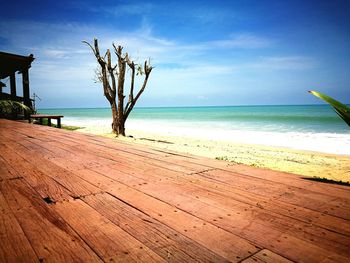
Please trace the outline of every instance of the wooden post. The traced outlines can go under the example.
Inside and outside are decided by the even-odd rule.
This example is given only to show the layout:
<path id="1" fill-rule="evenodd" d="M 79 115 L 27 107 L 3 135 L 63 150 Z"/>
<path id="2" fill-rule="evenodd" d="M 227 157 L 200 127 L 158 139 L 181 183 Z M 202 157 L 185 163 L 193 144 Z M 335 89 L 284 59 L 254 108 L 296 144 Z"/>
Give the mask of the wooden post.
<path id="1" fill-rule="evenodd" d="M 29 87 L 29 79 L 28 68 L 22 70 L 22 77 L 23 93 L 24 105 L 25 105 L 31 108 L 30 94 Z M 25 110 L 24 116 L 25 114 L 25 119 L 29 119 L 30 117 L 30 113 L 26 111 Z"/>
<path id="2" fill-rule="evenodd" d="M 22 70 L 22 76 L 23 92 L 24 104 L 29 107 L 31 107 L 30 100 L 29 82 L 29 79 L 28 68 Z"/>
<path id="3" fill-rule="evenodd" d="M 11 74 L 10 77 L 10 82 L 11 96 L 12 100 L 15 100 L 16 98 L 16 83 L 15 72 Z"/>
<path id="4" fill-rule="evenodd" d="M 48 118 L 48 126 L 51 126 L 51 118 Z"/>
<path id="5" fill-rule="evenodd" d="M 57 127 L 60 128 L 61 128 L 61 119 L 59 116 L 57 119 Z"/>
<path id="6" fill-rule="evenodd" d="M 3 95 L 3 91 L 2 90 L 4 86 L 5 88 L 5 84 L 4 83 L 0 81 L 0 99 L 2 99 Z"/>

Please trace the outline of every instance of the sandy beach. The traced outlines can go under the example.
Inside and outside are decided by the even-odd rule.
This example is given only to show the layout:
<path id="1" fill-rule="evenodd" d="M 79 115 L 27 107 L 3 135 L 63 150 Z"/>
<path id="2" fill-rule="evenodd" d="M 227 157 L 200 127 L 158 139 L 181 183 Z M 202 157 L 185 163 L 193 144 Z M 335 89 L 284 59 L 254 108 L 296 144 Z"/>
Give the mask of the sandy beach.
<path id="1" fill-rule="evenodd" d="M 278 147 L 241 143 L 216 139 L 218 140 L 210 140 L 181 136 L 172 136 L 136 130 L 127 130 L 128 137 L 120 137 L 115 139 L 142 144 L 178 152 L 208 157 L 235 163 L 265 168 L 297 174 L 310 177 L 325 178 L 332 180 L 346 182 L 350 182 L 350 155 L 343 155 L 329 154 Z M 79 132 L 83 132 L 106 136 L 107 137 L 116 137 L 106 129 L 101 129 L 101 127 L 91 127 L 76 130 Z"/>

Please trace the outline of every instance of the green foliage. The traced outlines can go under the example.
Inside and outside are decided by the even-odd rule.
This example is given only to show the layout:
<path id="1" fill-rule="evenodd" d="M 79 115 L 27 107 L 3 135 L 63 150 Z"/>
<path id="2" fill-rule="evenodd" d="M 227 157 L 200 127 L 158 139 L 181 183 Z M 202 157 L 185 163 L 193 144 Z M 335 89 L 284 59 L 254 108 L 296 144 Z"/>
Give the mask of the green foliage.
<path id="1" fill-rule="evenodd" d="M 73 130 L 83 129 L 84 127 L 75 126 L 61 125 L 61 128 L 66 130 L 75 131 Z M 48 124 L 48 120 L 46 119 L 42 119 L 42 125 L 47 126 Z M 57 125 L 53 123 L 52 122 L 51 127 L 57 127 Z M 39 124 L 39 121 L 34 121 L 34 123 Z"/>
<path id="2" fill-rule="evenodd" d="M 214 158 L 217 160 L 230 161 L 228 157 L 226 156 L 219 156 Z"/>
<path id="3" fill-rule="evenodd" d="M 18 114 L 19 113 L 23 112 L 27 113 L 31 113 L 32 110 L 27 106 L 22 103 L 16 101 L 10 100 L 0 100 L 0 117 L 4 117 L 6 118 L 10 117 L 11 118 Z"/>
<path id="4" fill-rule="evenodd" d="M 326 95 L 316 91 L 309 91 L 311 94 L 321 99 L 330 104 L 338 115 L 350 126 L 350 108 L 344 104 Z"/>
<path id="5" fill-rule="evenodd" d="M 62 125 L 62 129 L 68 130 L 72 131 L 80 129 L 83 129 L 85 127 L 73 126 Z"/>

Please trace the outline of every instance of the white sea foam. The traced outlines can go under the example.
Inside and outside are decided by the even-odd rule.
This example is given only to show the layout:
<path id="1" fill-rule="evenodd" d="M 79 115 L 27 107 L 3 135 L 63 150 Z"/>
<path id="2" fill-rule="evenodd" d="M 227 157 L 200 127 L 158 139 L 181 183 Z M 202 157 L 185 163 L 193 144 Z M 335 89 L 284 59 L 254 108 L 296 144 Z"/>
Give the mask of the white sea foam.
<path id="1" fill-rule="evenodd" d="M 218 140 L 232 142 L 256 144 L 272 146 L 285 147 L 294 149 L 307 150 L 328 153 L 350 155 L 350 134 L 340 133 L 319 133 L 303 132 L 261 131 L 246 129 L 242 126 L 237 128 L 228 126 L 223 123 L 199 122 L 173 122 L 161 120 L 134 120 L 130 119 L 126 125 L 127 129 L 142 131 L 169 136 L 181 136 L 211 140 Z M 86 127 L 86 131 L 98 129 L 102 133 L 107 133 L 111 131 L 111 120 L 106 118 L 84 119 L 86 118 L 68 118 L 64 120 L 64 124 Z"/>

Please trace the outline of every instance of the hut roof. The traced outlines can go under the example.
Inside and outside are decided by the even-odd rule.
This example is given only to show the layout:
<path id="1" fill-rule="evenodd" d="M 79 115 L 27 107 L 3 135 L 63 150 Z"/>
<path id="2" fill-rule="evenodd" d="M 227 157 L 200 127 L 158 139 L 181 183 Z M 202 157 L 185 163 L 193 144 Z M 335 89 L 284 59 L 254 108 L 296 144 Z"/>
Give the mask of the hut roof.
<path id="1" fill-rule="evenodd" d="M 0 51 L 0 79 L 1 79 L 5 78 L 18 71 L 20 71 L 24 69 L 27 69 L 31 67 L 31 64 L 34 59 L 33 54 L 31 54 L 28 56 L 22 56 L 20 55 L 3 52 Z"/>

